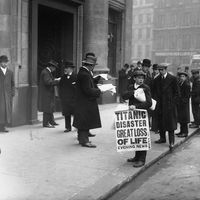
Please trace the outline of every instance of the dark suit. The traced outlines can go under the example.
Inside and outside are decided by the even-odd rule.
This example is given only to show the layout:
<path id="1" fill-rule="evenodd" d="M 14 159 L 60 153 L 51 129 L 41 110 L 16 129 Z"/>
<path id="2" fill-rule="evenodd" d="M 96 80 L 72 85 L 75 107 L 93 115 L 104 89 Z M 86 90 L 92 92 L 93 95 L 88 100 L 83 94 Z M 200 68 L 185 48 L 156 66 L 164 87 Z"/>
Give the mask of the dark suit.
<path id="1" fill-rule="evenodd" d="M 0 68 L 0 129 L 2 129 L 2 131 L 5 127 L 5 125 L 11 123 L 12 107 L 12 99 L 15 93 L 15 88 L 13 72 L 11 70 L 7 69 L 5 76 L 3 72 Z"/>
<path id="2" fill-rule="evenodd" d="M 78 130 L 78 139 L 80 144 L 84 144 L 89 142 L 88 136 L 90 128 L 91 129 L 93 129 L 101 127 L 101 124 L 99 111 L 97 102 L 97 98 L 99 97 L 101 92 L 97 87 L 91 74 L 86 68 L 82 67 L 81 67 L 77 76 L 76 89 L 76 99 L 75 106 L 74 119 L 73 126 L 77 128 Z"/>
<path id="3" fill-rule="evenodd" d="M 152 103 L 150 89 L 147 85 L 143 84 L 138 87 L 139 88 L 143 88 L 146 97 L 146 101 L 145 102 L 141 102 L 137 100 L 134 96 L 134 90 L 136 90 L 136 88 L 134 88 L 134 84 L 130 86 L 128 91 L 124 92 L 123 97 L 126 101 L 128 98 L 129 102 L 129 106 L 131 105 L 135 105 L 137 109 L 144 109 L 148 110 L 151 107 Z M 147 151 L 136 151 L 135 154 L 135 161 L 141 161 L 145 163 Z"/>
<path id="4" fill-rule="evenodd" d="M 178 121 L 180 124 L 180 132 L 183 133 L 188 134 L 188 127 L 187 125 L 190 121 L 189 103 L 190 93 L 190 85 L 188 81 L 186 80 L 183 82 L 179 81 L 180 95 L 180 96 L 177 107 L 178 113 Z"/>
<path id="5" fill-rule="evenodd" d="M 174 144 L 174 132 L 177 128 L 177 106 L 176 106 L 179 96 L 179 90 L 177 81 L 176 77 L 168 73 L 167 74 L 166 78 L 162 79 L 161 75 L 155 78 L 153 91 L 154 97 L 157 102 L 156 108 L 156 112 L 158 121 L 158 125 L 160 133 L 160 139 L 166 142 L 166 138 L 165 133 L 167 130 L 169 133 L 169 140 L 170 144 Z"/>
<path id="6" fill-rule="evenodd" d="M 121 69 L 120 71 L 119 69 L 119 73 L 118 86 L 118 90 L 120 97 L 120 102 L 124 100 L 123 99 L 122 96 L 123 92 L 127 90 L 128 82 L 129 82 L 128 78 L 128 74 L 126 74 L 126 70 L 125 69 Z"/>
<path id="7" fill-rule="evenodd" d="M 61 101 L 62 109 L 62 113 L 65 117 L 65 128 L 67 129 L 71 129 L 71 115 L 75 114 L 74 113 L 74 111 L 76 92 L 76 81 L 77 77 L 75 73 L 74 72 L 70 75 L 66 74 L 65 73 L 62 77 L 59 83 L 59 93 Z"/>
<path id="8" fill-rule="evenodd" d="M 46 68 L 41 72 L 39 86 L 39 111 L 43 112 L 43 126 L 45 126 L 49 124 L 53 124 L 54 123 L 54 119 L 53 114 L 55 107 L 55 91 L 54 86 L 58 84 L 58 81 L 54 80 L 54 78 L 51 72 Z"/>
<path id="9" fill-rule="evenodd" d="M 192 111 L 194 119 L 194 123 L 197 125 L 200 125 L 200 106 L 199 108 L 200 102 L 200 77 L 196 77 L 198 78 L 193 78 L 192 87 L 191 95 Z"/>

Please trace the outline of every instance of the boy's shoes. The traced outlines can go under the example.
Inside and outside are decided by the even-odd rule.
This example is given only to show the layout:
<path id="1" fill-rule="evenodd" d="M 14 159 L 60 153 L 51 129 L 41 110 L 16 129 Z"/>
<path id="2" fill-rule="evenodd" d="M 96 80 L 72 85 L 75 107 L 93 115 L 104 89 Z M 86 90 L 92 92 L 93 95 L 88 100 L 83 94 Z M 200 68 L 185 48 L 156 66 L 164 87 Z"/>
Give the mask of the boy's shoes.
<path id="1" fill-rule="evenodd" d="M 136 161 L 133 163 L 133 167 L 139 168 L 140 167 L 144 166 L 145 164 L 145 162 L 141 161 Z"/>

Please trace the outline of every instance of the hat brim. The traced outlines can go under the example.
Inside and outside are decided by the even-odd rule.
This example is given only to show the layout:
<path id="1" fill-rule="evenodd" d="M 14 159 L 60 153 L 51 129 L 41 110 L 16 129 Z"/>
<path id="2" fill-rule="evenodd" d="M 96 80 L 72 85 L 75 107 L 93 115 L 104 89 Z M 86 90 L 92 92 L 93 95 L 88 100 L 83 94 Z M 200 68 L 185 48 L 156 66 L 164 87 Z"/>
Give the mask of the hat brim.
<path id="1" fill-rule="evenodd" d="M 83 60 L 82 63 L 93 65 L 98 65 L 98 63 L 94 63 L 88 62 Z"/>
<path id="2" fill-rule="evenodd" d="M 73 65 L 68 65 L 64 66 L 64 68 L 75 68 L 75 66 Z"/>
<path id="3" fill-rule="evenodd" d="M 178 72 L 178 76 L 183 75 L 187 76 L 189 75 L 185 72 Z"/>

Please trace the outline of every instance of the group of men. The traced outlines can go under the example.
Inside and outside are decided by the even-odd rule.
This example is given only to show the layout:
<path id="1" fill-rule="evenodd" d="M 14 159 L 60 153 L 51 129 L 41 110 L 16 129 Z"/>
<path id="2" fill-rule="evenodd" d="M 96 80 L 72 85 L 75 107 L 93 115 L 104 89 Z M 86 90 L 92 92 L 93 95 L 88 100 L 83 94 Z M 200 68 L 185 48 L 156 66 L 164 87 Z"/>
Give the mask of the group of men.
<path id="1" fill-rule="evenodd" d="M 187 72 L 181 70 L 177 73 L 177 77 L 168 72 L 168 68 L 167 64 L 153 64 L 153 73 L 150 73 L 151 61 L 148 59 L 144 59 L 140 66 L 138 67 L 131 66 L 131 69 L 128 69 L 127 63 L 119 73 L 119 80 L 122 74 L 124 80 L 126 76 L 125 86 L 122 86 L 127 89 L 121 90 L 121 100 L 129 100 L 129 107 L 135 109 L 135 108 L 146 109 L 149 114 L 151 125 L 151 130 L 160 135 L 159 139 L 154 142 L 158 144 L 166 143 L 166 132 L 168 132 L 169 149 L 172 150 L 175 142 L 175 133 L 174 133 L 177 128 L 177 122 L 181 123 L 180 124 L 180 132 L 176 134 L 179 137 L 187 137 L 188 135 L 188 125 L 190 121 L 189 102 L 191 95 L 192 109 L 194 118 L 194 122 L 189 125 L 192 128 L 198 128 L 200 124 L 200 83 L 199 70 L 195 69 L 191 70 L 192 76 L 191 78 Z M 142 167 L 145 163 L 146 155 L 146 151 L 136 151 L 135 157 L 128 159 L 128 162 L 133 162 L 133 167 Z M 138 101 L 134 95 L 134 91 L 138 88 L 143 88 L 145 92 L 146 100 L 145 102 Z M 150 110 L 152 103 L 153 98 L 156 102 L 156 106 L 154 111 Z M 130 71 L 134 72 L 130 76 Z M 192 83 L 192 91 L 191 88 L 191 81 Z"/>
<path id="2" fill-rule="evenodd" d="M 169 140 L 169 149 L 173 148 L 175 140 L 174 132 L 177 128 L 177 122 L 180 122 L 180 133 L 177 134 L 178 137 L 187 137 L 188 133 L 188 123 L 190 122 L 189 105 L 189 99 L 191 98 L 194 121 L 190 126 L 192 128 L 198 128 L 200 124 L 200 78 L 198 69 L 191 69 L 192 77 L 189 77 L 188 73 L 180 70 L 177 75 L 177 77 L 170 74 L 167 69 L 168 66 L 164 64 L 153 64 L 153 73 L 150 73 L 151 61 L 145 58 L 142 63 L 138 62 L 137 68 L 132 65 L 129 71 L 129 67 L 126 63 L 123 68 L 119 73 L 119 79 L 122 78 L 126 81 L 124 88 L 121 88 L 120 101 L 129 100 L 130 109 L 140 108 L 145 109 L 149 112 L 149 116 L 152 118 L 151 129 L 160 134 L 160 138 L 154 143 L 166 143 L 166 132 L 168 132 Z M 97 98 L 101 95 L 102 91 L 97 86 L 100 76 L 93 78 L 93 70 L 97 62 L 97 58 L 94 53 L 87 53 L 84 59 L 77 75 L 73 72 L 75 67 L 72 62 L 65 62 L 63 75 L 59 78 L 54 78 L 53 73 L 58 67 L 58 63 L 51 59 L 40 74 L 39 91 L 39 110 L 43 112 L 43 127 L 50 128 L 54 128 L 57 124 L 54 119 L 53 113 L 55 108 L 55 89 L 59 87 L 59 94 L 62 106 L 62 112 L 65 117 L 65 132 L 71 131 L 71 115 L 74 115 L 73 126 L 77 128 L 78 138 L 79 144 L 84 147 L 95 148 L 96 146 L 89 141 L 89 137 L 94 137 L 95 135 L 91 134 L 90 129 L 101 128 L 101 123 L 100 116 L 97 102 Z M 14 79 L 12 71 L 8 69 L 8 56 L 2 55 L 0 59 L 0 132 L 8 132 L 5 126 L 11 122 L 11 115 L 12 101 L 15 91 Z M 135 167 L 140 167 L 145 164 L 146 152 L 137 151 L 135 157 L 128 159 L 128 162 L 133 162 Z M 143 88 L 145 93 L 146 98 L 146 102 L 139 102 L 134 96 L 134 91 L 138 88 Z M 149 111 L 152 104 L 152 97 L 157 103 L 154 111 Z M 190 87 L 192 81 L 192 91 Z"/>
<path id="3" fill-rule="evenodd" d="M 43 114 L 43 127 L 49 128 L 53 128 L 58 125 L 55 121 L 53 116 L 53 112 L 55 108 L 55 88 L 58 88 L 61 101 L 62 108 L 62 112 L 65 117 L 65 132 L 71 131 L 71 116 L 74 115 L 73 126 L 77 128 L 78 138 L 79 144 L 84 147 L 95 148 L 96 146 L 89 141 L 89 137 L 93 137 L 96 136 L 89 131 L 92 129 L 101 127 L 100 115 L 98 107 L 97 100 L 101 93 L 101 90 L 97 86 L 100 76 L 93 78 L 93 70 L 97 62 L 97 58 L 94 53 L 87 53 L 84 60 L 82 62 L 82 66 L 79 71 L 77 75 L 73 72 L 74 67 L 73 63 L 68 61 L 64 62 L 64 73 L 62 77 L 58 78 L 54 78 L 52 74 L 58 67 L 58 63 L 52 60 L 48 62 L 47 67 L 42 71 L 40 76 L 39 91 L 39 109 Z"/>

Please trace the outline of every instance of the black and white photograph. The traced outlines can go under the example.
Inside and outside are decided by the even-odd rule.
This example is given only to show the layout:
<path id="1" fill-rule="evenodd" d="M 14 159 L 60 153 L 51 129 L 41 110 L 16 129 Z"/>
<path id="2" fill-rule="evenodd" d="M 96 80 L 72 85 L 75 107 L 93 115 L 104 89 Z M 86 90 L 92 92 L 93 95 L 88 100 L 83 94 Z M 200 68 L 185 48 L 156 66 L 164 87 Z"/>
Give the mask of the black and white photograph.
<path id="1" fill-rule="evenodd" d="M 0 0 L 0 200 L 200 200 L 200 11 L 200 0 Z"/>

